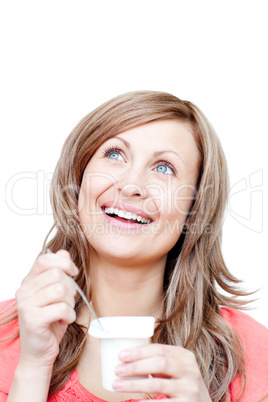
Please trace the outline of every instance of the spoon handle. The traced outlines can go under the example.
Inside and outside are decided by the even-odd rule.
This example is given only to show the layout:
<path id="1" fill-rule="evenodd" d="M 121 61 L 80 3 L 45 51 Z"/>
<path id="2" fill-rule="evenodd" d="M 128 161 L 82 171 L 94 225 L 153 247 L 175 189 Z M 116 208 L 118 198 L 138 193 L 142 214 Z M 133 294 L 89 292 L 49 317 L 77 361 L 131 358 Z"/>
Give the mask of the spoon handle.
<path id="1" fill-rule="evenodd" d="M 71 277 L 70 277 L 74 283 L 75 285 L 75 287 L 78 293 L 80 294 L 84 301 L 87 306 L 92 313 L 98 321 L 99 319 L 94 309 L 87 299 L 84 293 L 73 278 Z M 100 325 L 100 320 L 99 323 Z"/>

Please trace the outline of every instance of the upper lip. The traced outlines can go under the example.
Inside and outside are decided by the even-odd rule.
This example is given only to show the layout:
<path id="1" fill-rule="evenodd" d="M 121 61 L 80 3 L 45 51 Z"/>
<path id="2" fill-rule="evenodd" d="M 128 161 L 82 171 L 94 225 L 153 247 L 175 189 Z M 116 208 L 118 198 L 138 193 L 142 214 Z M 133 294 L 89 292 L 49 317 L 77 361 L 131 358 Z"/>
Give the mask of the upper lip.
<path id="1" fill-rule="evenodd" d="M 151 220 L 152 222 L 154 219 L 152 217 L 143 210 L 132 205 L 123 203 L 124 202 L 118 202 L 108 201 L 104 203 L 103 204 L 101 207 L 102 208 L 110 207 L 117 208 L 126 212 L 129 212 L 140 216 Z"/>

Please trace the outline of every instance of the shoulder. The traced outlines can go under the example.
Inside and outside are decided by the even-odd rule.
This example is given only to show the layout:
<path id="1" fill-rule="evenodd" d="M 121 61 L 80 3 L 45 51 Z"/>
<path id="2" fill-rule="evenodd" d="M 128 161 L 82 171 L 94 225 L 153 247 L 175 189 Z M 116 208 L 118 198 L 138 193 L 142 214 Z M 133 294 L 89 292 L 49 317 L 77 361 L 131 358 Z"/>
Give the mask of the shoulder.
<path id="1" fill-rule="evenodd" d="M 6 301 L 0 302 L 0 340 L 2 344 L 3 339 L 10 338 L 15 335 L 15 334 L 19 329 L 18 320 L 13 318 L 16 316 L 16 304 L 15 299 L 11 299 Z"/>
<path id="2" fill-rule="evenodd" d="M 222 316 L 226 322 L 227 321 L 232 328 L 238 335 L 242 342 L 245 343 L 248 347 L 253 346 L 256 353 L 256 340 L 258 340 L 258 347 L 266 349 L 268 348 L 268 330 L 267 328 L 245 313 L 241 311 L 234 309 L 223 307 L 220 310 L 221 317 Z"/>
<path id="3" fill-rule="evenodd" d="M 245 367 L 247 379 L 247 384 L 245 393 L 240 402 L 250 402 L 254 400 L 260 400 L 268 394 L 268 329 L 251 317 L 243 312 L 233 309 L 224 307 L 220 309 L 220 313 L 224 320 L 229 323 L 229 324 L 236 333 L 241 341 L 245 354 Z M 240 388 L 240 381 L 238 377 L 231 385 L 231 394 L 236 395 Z"/>
<path id="4" fill-rule="evenodd" d="M 10 300 L 0 301 L 0 317 L 1 317 L 3 313 L 7 310 L 9 310 L 13 305 L 14 307 L 16 303 L 15 299 L 8 299 Z"/>
<path id="5" fill-rule="evenodd" d="M 8 319 L 14 318 L 14 312 L 16 308 L 15 299 L 4 301 L 5 302 L 0 302 L 0 394 L 2 390 L 2 392 L 7 393 L 9 390 L 13 380 L 13 375 L 18 363 L 20 352 L 20 339 L 17 335 L 19 331 L 19 325 L 17 319 L 13 319 L 8 322 Z"/>

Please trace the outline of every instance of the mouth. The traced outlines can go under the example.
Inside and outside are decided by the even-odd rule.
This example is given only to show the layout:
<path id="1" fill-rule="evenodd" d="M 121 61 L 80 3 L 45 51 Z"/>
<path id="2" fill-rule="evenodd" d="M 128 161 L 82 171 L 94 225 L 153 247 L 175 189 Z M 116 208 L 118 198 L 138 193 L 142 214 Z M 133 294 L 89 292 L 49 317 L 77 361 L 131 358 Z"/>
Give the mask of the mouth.
<path id="1" fill-rule="evenodd" d="M 116 207 L 103 207 L 102 209 L 105 214 L 109 217 L 116 221 L 127 223 L 131 225 L 135 224 L 142 225 L 146 225 L 150 224 L 153 220 L 147 217 L 128 211 L 126 211 Z"/>

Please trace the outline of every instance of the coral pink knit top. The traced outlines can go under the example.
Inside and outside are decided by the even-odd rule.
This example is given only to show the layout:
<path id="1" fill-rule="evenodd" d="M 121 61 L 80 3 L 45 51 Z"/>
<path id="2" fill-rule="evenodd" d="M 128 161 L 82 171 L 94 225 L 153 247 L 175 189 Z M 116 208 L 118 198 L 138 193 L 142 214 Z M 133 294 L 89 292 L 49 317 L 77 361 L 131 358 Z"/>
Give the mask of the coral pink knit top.
<path id="1" fill-rule="evenodd" d="M 262 325 L 249 316 L 237 310 L 226 308 L 221 308 L 221 315 L 231 326 L 240 338 L 245 350 L 247 383 L 246 390 L 239 402 L 258 402 L 268 395 L 268 330 Z M 20 338 L 18 337 L 12 340 L 4 342 L 0 342 L 0 402 L 6 402 L 13 379 L 14 373 L 19 360 L 20 350 Z M 54 396 L 49 398 L 47 402 L 107 402 L 91 393 L 80 384 L 79 379 L 79 372 L 75 370 L 63 388 Z M 19 330 L 18 319 L 7 324 L 0 326 L 0 340 L 10 337 Z M 229 402 L 236 402 L 240 389 L 240 378 L 238 377 L 230 384 L 229 393 Z M 14 303 L 14 299 L 0 303 L 0 313 Z M 165 399 L 165 395 L 156 395 L 155 400 Z M 127 402 L 134 402 L 134 400 L 128 400 Z"/>

